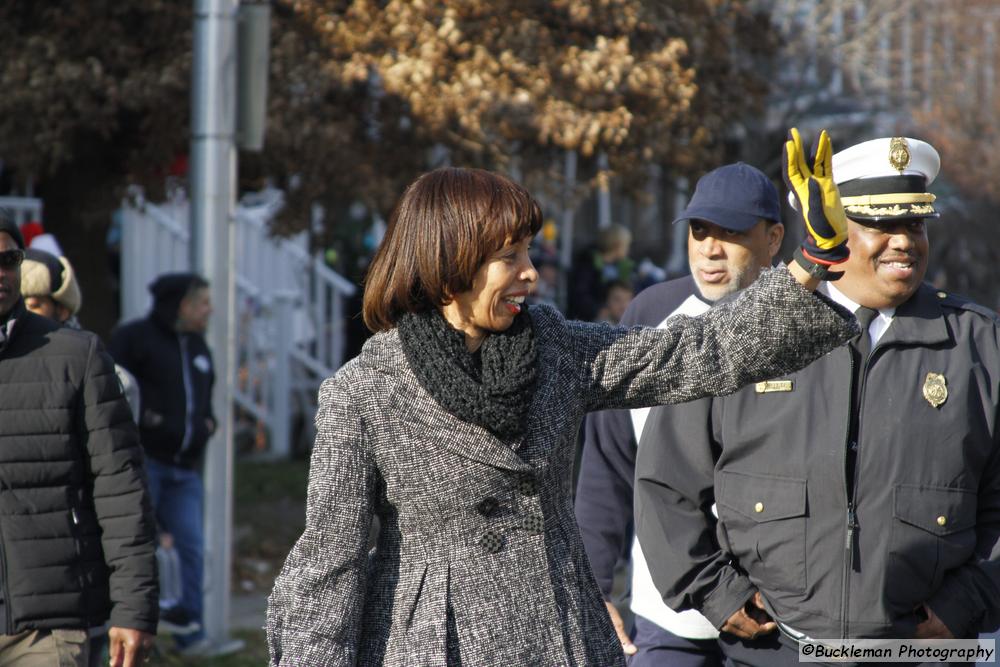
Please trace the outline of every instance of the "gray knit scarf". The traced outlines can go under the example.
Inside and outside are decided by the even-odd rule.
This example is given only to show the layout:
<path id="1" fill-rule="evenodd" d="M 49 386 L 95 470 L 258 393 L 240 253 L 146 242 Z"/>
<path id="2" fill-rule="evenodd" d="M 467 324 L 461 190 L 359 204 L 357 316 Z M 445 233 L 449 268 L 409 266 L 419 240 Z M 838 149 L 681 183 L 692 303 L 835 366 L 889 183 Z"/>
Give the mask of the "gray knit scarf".
<path id="1" fill-rule="evenodd" d="M 535 391 L 537 374 L 537 354 L 531 320 L 525 307 L 506 331 L 489 334 L 475 354 L 467 350 L 463 333 L 451 327 L 438 310 L 403 315 L 398 322 L 399 333 L 405 355 L 420 384 L 446 411 L 464 421 L 481 425 L 503 440 L 516 440 L 527 431 L 527 412 Z"/>

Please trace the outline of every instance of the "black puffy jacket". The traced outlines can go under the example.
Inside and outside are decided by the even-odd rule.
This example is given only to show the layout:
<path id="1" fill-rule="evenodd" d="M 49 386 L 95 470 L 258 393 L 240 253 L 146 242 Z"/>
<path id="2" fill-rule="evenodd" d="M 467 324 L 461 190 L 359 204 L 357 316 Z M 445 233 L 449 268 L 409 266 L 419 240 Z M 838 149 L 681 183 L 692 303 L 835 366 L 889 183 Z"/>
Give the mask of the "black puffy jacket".
<path id="1" fill-rule="evenodd" d="M 110 616 L 112 625 L 155 633 L 158 611 L 154 527 L 142 464 L 142 453 L 129 407 L 122 395 L 112 362 L 94 334 L 63 328 L 53 322 L 25 311 L 21 302 L 14 309 L 15 322 L 8 343 L 0 351 L 0 609 L 0 633 L 9 634 L 31 629 L 82 628 L 102 625 Z"/>

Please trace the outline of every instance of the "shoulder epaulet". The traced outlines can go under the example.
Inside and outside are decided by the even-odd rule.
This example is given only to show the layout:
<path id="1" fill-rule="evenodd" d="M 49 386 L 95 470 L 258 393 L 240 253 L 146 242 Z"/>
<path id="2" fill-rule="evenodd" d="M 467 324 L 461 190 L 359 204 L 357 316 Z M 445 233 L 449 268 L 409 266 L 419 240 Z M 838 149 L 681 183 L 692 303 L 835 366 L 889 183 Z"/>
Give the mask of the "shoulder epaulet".
<path id="1" fill-rule="evenodd" d="M 989 319 L 1000 325 L 1000 313 L 973 301 L 963 296 L 941 290 L 936 290 L 935 295 L 939 301 L 943 306 L 975 313 Z"/>

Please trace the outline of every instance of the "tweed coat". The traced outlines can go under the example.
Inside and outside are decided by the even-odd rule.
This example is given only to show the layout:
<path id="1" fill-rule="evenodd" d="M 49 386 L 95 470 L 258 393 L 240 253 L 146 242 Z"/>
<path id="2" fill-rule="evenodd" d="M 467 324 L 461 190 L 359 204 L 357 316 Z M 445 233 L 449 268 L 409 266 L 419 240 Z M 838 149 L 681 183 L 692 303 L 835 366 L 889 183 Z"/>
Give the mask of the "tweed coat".
<path id="1" fill-rule="evenodd" d="M 378 334 L 320 390 L 317 436 L 311 463 L 305 531 L 288 556 L 269 601 L 267 628 L 272 665 L 315 667 L 347 665 L 441 666 L 445 665 L 604 666 L 624 664 L 624 657 L 591 571 L 575 521 L 571 495 L 572 467 L 579 424 L 587 411 L 609 408 L 634 408 L 732 392 L 747 383 L 797 369 L 848 339 L 856 331 L 853 316 L 802 289 L 783 268 L 769 271 L 736 299 L 699 318 L 679 318 L 665 329 L 623 328 L 564 320 L 556 310 L 541 306 L 530 308 L 538 352 L 539 378 L 524 437 L 510 443 L 443 410 L 417 381 L 409 367 L 396 328 Z M 369 555 L 368 538 L 373 516 L 382 524 L 377 545 Z"/>

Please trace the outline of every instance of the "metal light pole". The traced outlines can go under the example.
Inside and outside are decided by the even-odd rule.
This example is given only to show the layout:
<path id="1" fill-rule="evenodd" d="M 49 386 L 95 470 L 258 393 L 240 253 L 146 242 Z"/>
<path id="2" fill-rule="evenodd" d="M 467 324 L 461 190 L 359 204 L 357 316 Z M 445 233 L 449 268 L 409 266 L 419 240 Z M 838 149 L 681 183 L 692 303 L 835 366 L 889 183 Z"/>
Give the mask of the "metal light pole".
<path id="1" fill-rule="evenodd" d="M 237 18 L 238 0 L 195 0 L 192 85 L 190 185 L 191 199 L 191 265 L 210 282 L 214 313 L 208 335 L 215 363 L 216 380 L 213 398 L 218 428 L 207 449 L 205 469 L 205 557 L 207 589 L 204 594 L 204 625 L 208 640 L 222 653 L 233 649 L 229 636 L 230 566 L 232 558 L 232 502 L 234 453 L 232 423 L 234 349 L 234 284 L 233 241 L 236 181 L 235 123 L 236 119 Z"/>
<path id="2" fill-rule="evenodd" d="M 574 222 L 576 206 L 575 191 L 578 156 L 575 150 L 566 150 L 564 154 L 564 163 L 561 224 L 559 234 L 559 261 L 561 272 L 559 283 L 559 295 L 558 302 L 564 307 L 568 307 L 568 279 L 573 259 L 573 252 Z"/>

